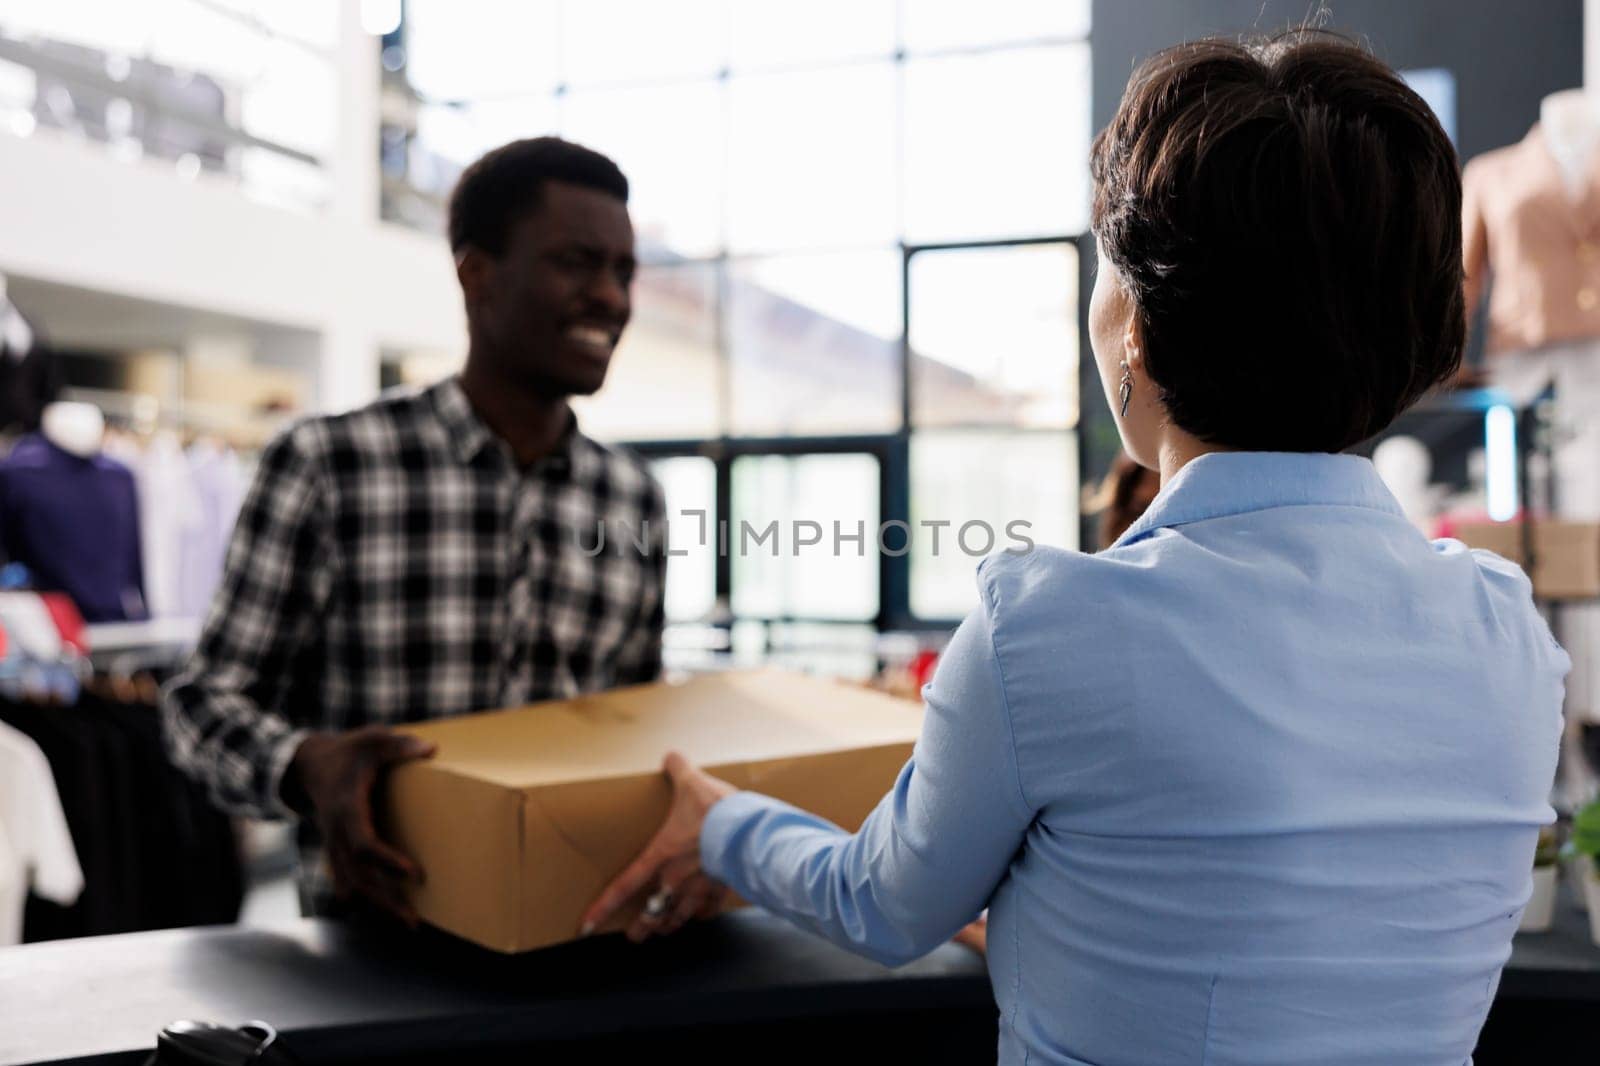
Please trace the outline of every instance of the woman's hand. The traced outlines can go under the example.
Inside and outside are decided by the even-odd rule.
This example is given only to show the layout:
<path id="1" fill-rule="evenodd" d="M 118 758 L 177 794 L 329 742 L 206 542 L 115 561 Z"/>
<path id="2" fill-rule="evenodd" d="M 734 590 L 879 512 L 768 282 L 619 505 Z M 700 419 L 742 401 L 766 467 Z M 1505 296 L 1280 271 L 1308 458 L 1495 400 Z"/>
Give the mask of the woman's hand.
<path id="1" fill-rule="evenodd" d="M 626 932 L 629 939 L 639 943 L 651 936 L 673 933 L 694 917 L 711 917 L 720 911 L 727 893 L 726 887 L 708 877 L 701 868 L 699 843 L 701 828 L 710 809 L 718 800 L 737 791 L 732 785 L 704 773 L 675 751 L 667 755 L 662 766 L 673 784 L 672 802 L 665 822 L 635 860 L 606 887 L 584 915 L 580 935 L 588 936 L 645 886 L 654 886 L 645 910 Z"/>
<path id="2" fill-rule="evenodd" d="M 987 911 L 977 919 L 956 933 L 952 939 L 954 943 L 960 944 L 980 955 L 986 956 L 987 948 Z"/>

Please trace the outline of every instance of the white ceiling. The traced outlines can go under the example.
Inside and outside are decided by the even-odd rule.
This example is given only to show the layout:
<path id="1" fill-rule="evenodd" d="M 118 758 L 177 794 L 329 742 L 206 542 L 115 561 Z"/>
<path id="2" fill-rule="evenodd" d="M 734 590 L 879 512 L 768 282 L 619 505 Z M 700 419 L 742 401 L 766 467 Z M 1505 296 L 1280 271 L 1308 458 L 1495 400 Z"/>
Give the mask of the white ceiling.
<path id="1" fill-rule="evenodd" d="M 196 337 L 238 336 L 271 346 L 286 342 L 305 342 L 314 338 L 309 331 L 203 310 L 9 275 L 5 280 L 5 294 L 36 325 L 48 342 L 57 348 L 102 351 L 123 351 L 154 348 L 182 349 Z"/>

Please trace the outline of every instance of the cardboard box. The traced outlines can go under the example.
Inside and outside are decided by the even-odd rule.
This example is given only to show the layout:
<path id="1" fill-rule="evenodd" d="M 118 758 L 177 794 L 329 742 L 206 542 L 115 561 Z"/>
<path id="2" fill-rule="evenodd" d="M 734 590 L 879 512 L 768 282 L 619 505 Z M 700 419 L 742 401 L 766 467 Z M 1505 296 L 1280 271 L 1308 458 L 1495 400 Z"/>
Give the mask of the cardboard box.
<path id="1" fill-rule="evenodd" d="M 1584 599 L 1600 596 L 1600 523 L 1545 520 L 1534 522 L 1532 536 L 1534 559 L 1532 579 L 1536 596 L 1548 599 Z M 1527 566 L 1521 522 L 1468 522 L 1455 525 L 1454 536 L 1471 547 L 1488 549 L 1520 565 Z"/>
<path id="2" fill-rule="evenodd" d="M 579 698 L 400 727 L 439 745 L 435 758 L 401 765 L 391 776 L 387 790 L 387 833 L 426 871 L 426 882 L 413 893 L 414 904 L 425 921 L 482 945 L 508 954 L 572 940 L 587 905 L 645 845 L 666 816 L 671 787 L 659 767 L 666 752 L 675 748 L 712 773 L 738 786 L 776 796 L 854 831 L 893 784 L 920 731 L 921 705 L 860 688 L 777 671 L 762 670 L 702 676 L 681 684 L 643 685 Z M 643 893 L 605 929 L 624 929 L 641 906 Z"/>

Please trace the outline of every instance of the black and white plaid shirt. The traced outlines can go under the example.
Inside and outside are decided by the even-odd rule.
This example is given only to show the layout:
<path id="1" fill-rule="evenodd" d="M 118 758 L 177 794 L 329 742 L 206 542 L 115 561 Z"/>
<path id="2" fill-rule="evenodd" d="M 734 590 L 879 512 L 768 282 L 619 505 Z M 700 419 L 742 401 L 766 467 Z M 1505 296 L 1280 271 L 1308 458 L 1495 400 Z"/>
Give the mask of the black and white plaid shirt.
<path id="1" fill-rule="evenodd" d="M 664 528 L 665 512 L 659 488 L 640 459 L 593 442 L 572 428 L 551 456 L 520 470 L 507 447 L 479 419 L 453 377 L 426 390 L 389 394 L 361 410 L 299 422 L 269 445 L 237 521 L 221 586 L 192 659 L 163 692 L 162 716 L 171 758 L 229 811 L 257 817 L 288 816 L 278 790 L 286 765 L 306 731 L 430 719 L 652 680 L 660 673 L 665 557 L 660 550 L 640 551 L 627 532 Z M 316 880 L 315 841 L 304 848 L 305 872 Z M 606 530 L 605 550 L 595 551 L 601 522 Z"/>

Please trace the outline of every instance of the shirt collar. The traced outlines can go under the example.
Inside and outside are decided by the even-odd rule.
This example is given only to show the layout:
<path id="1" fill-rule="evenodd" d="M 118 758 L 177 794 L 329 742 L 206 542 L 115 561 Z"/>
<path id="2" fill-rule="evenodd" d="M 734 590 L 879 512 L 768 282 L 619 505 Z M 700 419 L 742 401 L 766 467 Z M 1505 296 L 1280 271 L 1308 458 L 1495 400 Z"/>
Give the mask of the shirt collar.
<path id="1" fill-rule="evenodd" d="M 1114 548 L 1136 543 L 1162 528 L 1274 508 L 1293 506 L 1357 506 L 1399 516 L 1404 514 L 1368 459 L 1356 455 L 1317 453 L 1250 452 L 1218 452 L 1202 455 L 1186 464 L 1150 505 L 1146 512 L 1116 541 Z"/>
<path id="2" fill-rule="evenodd" d="M 459 376 L 453 375 L 431 387 L 430 392 L 436 412 L 457 457 L 461 462 L 471 464 L 485 449 L 497 452 L 514 466 L 509 448 L 483 421 L 471 404 L 460 384 Z M 552 452 L 533 466 L 563 473 L 570 468 L 574 447 L 580 437 L 575 414 L 568 408 L 567 427 Z"/>

